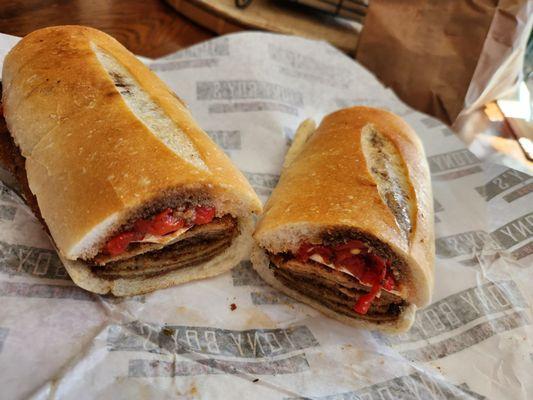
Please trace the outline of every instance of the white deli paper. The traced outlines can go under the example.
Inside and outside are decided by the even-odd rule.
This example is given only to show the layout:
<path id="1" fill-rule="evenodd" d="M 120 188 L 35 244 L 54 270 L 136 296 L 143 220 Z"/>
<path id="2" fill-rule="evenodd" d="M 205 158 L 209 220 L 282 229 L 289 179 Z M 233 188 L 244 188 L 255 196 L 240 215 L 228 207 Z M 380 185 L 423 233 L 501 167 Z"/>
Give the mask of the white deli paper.
<path id="1" fill-rule="evenodd" d="M 266 286 L 245 261 L 224 275 L 132 298 L 118 299 L 94 295 L 75 286 L 66 274 L 41 227 L 23 202 L 5 184 L 0 194 L 0 398 L 5 399 L 217 399 L 221 398 L 242 399 L 533 399 L 533 330 L 531 323 L 533 240 L 533 177 L 521 172 L 479 161 L 441 122 L 408 108 L 357 63 L 325 43 L 265 33 L 242 33 L 218 38 L 147 64 L 189 105 L 196 120 L 238 165 L 265 201 L 276 183 L 284 155 L 299 122 L 311 116 L 318 122 L 325 114 L 349 105 L 368 105 L 386 108 L 404 117 L 423 140 L 432 174 L 436 216 L 436 285 L 432 304 L 419 312 L 412 330 L 404 335 L 388 336 L 355 329 L 329 319 Z M 10 38 L 0 35 L 0 55 L 14 44 Z"/>

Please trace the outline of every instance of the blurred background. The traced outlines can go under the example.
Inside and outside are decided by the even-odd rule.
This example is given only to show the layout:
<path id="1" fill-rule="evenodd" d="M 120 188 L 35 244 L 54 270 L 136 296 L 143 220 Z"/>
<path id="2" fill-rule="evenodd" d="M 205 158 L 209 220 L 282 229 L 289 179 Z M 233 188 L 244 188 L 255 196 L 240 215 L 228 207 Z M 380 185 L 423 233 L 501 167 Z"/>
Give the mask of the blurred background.
<path id="1" fill-rule="evenodd" d="M 531 91 L 533 87 L 533 39 L 531 33 L 533 21 L 533 0 L 450 0 L 446 1 L 428 0 L 0 0 L 0 32 L 20 37 L 40 27 L 67 24 L 89 25 L 109 33 L 138 55 L 156 58 L 222 34 L 252 29 L 302 36 L 329 42 L 360 62 L 409 105 L 446 123 L 464 140 L 478 157 L 500 162 L 504 157 L 515 160 L 519 168 L 533 172 L 533 136 Z"/>

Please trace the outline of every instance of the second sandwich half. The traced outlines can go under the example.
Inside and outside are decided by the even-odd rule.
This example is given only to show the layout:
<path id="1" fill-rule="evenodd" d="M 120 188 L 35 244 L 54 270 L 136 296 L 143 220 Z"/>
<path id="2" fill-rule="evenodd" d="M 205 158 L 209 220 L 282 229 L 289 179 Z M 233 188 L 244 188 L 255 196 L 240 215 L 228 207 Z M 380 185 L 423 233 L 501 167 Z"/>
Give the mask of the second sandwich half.
<path id="1" fill-rule="evenodd" d="M 433 285 L 434 240 L 433 235 L 433 208 L 429 172 L 420 140 L 408 125 L 400 118 L 383 110 L 364 107 L 354 107 L 338 111 L 325 117 L 317 129 L 307 121 L 301 126 L 287 155 L 279 183 L 265 207 L 265 211 L 254 235 L 258 243 L 252 254 L 253 267 L 272 286 L 334 318 L 351 325 L 394 332 L 405 331 L 413 322 L 415 310 L 429 302 Z"/>
<path id="2" fill-rule="evenodd" d="M 69 273 L 76 284 L 92 292 L 132 295 L 218 274 L 230 269 L 248 253 L 254 213 L 260 212 L 262 205 L 245 178 L 196 123 L 185 105 L 146 67 L 114 39 L 103 33 L 89 28 L 70 26 L 43 29 L 28 35 L 6 57 L 3 73 L 3 102 L 5 118 L 12 137 L 11 163 L 25 191 L 25 198 L 41 216 Z"/>

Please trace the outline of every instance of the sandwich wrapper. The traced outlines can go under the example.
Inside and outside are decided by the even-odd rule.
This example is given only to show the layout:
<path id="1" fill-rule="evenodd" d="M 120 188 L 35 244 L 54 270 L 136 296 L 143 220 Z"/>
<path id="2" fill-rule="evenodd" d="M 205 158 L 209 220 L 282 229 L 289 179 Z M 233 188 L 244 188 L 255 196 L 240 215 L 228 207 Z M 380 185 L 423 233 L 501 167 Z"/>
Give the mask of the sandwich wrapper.
<path id="1" fill-rule="evenodd" d="M 531 305 L 533 298 L 533 177 L 509 168 L 480 161 L 440 121 L 410 109 L 360 65 L 325 43 L 265 33 L 242 33 L 220 37 L 157 60 L 148 60 L 148 64 L 190 107 L 195 118 L 245 174 L 264 201 L 276 184 L 285 153 L 299 123 L 310 116 L 319 122 L 325 114 L 350 105 L 366 105 L 386 108 L 402 116 L 419 134 L 425 146 L 432 175 L 435 204 L 436 257 L 434 302 L 418 313 L 411 331 L 396 337 L 359 330 L 338 323 L 266 286 L 245 260 L 227 274 L 136 297 L 122 299 L 91 294 L 72 284 L 39 223 L 6 181 L 0 193 L 0 399 L 132 399 L 253 398 L 270 399 L 528 399 L 533 398 L 533 335 Z M 0 39 L 0 60 L 17 39 L 3 35 Z"/>

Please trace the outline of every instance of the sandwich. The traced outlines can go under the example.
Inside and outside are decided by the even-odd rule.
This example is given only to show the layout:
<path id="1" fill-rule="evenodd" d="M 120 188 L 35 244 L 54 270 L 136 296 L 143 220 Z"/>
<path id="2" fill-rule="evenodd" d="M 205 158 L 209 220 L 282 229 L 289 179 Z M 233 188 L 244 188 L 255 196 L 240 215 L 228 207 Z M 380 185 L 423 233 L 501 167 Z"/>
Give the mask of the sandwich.
<path id="1" fill-rule="evenodd" d="M 288 295 L 343 323 L 368 329 L 395 332 L 406 331 L 412 324 L 416 309 L 430 302 L 434 276 L 434 252 L 433 205 L 429 171 L 422 145 L 416 134 L 402 119 L 387 111 L 364 107 L 354 107 L 341 110 L 326 116 L 317 129 L 312 121 L 306 121 L 301 125 L 287 154 L 279 182 L 267 203 L 254 233 L 256 243 L 252 252 L 253 267 L 266 282 Z"/>
<path id="2" fill-rule="evenodd" d="M 45 226 L 70 276 L 77 285 L 92 292 L 119 296 L 134 295 L 226 272 L 250 253 L 253 215 L 261 212 L 261 203 L 246 179 L 199 126 L 184 103 L 141 62 L 117 41 L 100 31 L 81 26 L 60 26 L 38 30 L 25 37 L 6 56 L 2 74 L 2 106 L 7 128 L 0 141 L 2 163 L 15 175 L 27 202 Z"/>

